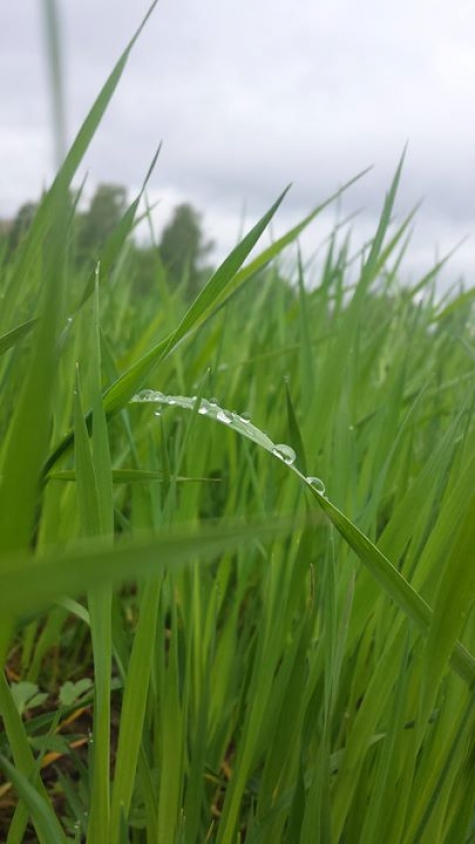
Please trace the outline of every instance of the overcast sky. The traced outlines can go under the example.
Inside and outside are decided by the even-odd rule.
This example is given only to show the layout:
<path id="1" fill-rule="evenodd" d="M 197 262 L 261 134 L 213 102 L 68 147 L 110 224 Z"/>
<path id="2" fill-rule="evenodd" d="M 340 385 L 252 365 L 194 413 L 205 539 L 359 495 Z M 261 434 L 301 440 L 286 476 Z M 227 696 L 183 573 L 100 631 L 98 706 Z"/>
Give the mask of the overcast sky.
<path id="1" fill-rule="evenodd" d="M 236 241 L 243 209 L 249 226 L 263 213 L 289 181 L 294 184 L 274 228 L 280 234 L 359 171 L 373 164 L 373 170 L 347 193 L 340 215 L 359 210 L 354 243 L 371 232 L 406 141 L 408 149 L 397 211 L 401 217 L 423 199 L 406 264 L 407 272 L 415 278 L 466 235 L 470 237 L 449 263 L 448 280 L 463 274 L 468 285 L 475 280 L 475 10 L 474 0 L 397 0 L 324 0 L 240 0 L 160 0 L 132 55 L 115 98 L 82 167 L 91 191 L 98 182 L 119 182 L 137 191 L 158 142 L 164 145 L 149 191 L 152 201 L 161 200 L 156 223 L 161 226 L 175 203 L 188 199 L 204 212 L 206 231 L 226 249 Z M 3 3 L 0 12 L 0 217 L 11 216 L 22 202 L 37 195 L 53 174 L 54 150 L 43 36 L 42 1 Z M 62 0 L 60 4 L 68 137 L 71 141 L 100 87 L 149 5 L 147 0 Z M 329 232 L 336 213 L 327 214 L 306 240 L 312 247 Z"/>

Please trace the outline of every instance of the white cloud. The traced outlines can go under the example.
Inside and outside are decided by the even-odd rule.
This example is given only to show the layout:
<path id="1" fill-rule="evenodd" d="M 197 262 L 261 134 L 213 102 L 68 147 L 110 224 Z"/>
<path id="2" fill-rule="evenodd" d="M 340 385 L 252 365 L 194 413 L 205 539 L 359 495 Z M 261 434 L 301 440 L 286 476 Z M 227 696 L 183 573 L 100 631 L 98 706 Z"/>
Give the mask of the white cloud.
<path id="1" fill-rule="evenodd" d="M 459 0 L 455 6 L 440 0 L 400 0 L 399 4 L 345 0 L 323 3 L 301 0 L 278 4 L 271 0 L 242 4 L 212 0 L 162 0 L 138 43 L 106 119 L 83 164 L 90 169 L 92 183 L 107 179 L 138 187 L 159 139 L 165 143 L 152 184 L 153 195 L 176 196 L 190 199 L 207 212 L 214 236 L 227 243 L 245 201 L 251 218 L 262 213 L 289 180 L 294 183 L 283 218 L 300 216 L 362 168 L 374 163 L 376 169 L 350 192 L 347 211 L 363 206 L 368 218 L 375 219 L 403 147 L 409 142 L 399 206 L 402 214 L 423 197 L 418 226 L 422 245 L 409 251 L 414 266 L 448 240 L 447 249 L 474 228 L 475 177 L 472 164 L 475 137 L 473 32 L 475 28 L 475 8 L 469 0 Z M 17 191 L 17 205 L 26 198 L 27 178 L 14 179 L 15 166 L 4 168 L 13 151 L 5 129 L 15 132 L 23 155 L 20 167 L 32 182 L 41 183 L 51 164 L 45 123 L 49 116 L 40 37 L 40 21 L 26 14 L 24 4 L 8 4 L 0 14 L 0 70 L 5 83 L 0 90 L 4 120 L 0 129 L 0 156 L 6 176 L 0 196 L 0 216 Z M 148 4 L 122 0 L 62 0 L 69 130 L 76 131 L 92 100 Z M 465 247 L 456 258 L 467 274 L 475 275 L 474 250 Z"/>

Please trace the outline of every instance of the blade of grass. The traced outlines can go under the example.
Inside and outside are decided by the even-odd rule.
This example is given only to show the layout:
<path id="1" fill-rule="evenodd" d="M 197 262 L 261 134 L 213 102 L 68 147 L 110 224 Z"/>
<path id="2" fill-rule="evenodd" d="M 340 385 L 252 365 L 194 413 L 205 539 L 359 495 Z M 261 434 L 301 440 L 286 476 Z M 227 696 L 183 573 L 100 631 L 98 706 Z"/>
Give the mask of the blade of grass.
<path id="1" fill-rule="evenodd" d="M 80 384 L 77 378 L 75 423 L 76 431 L 76 476 L 79 502 L 82 515 L 84 536 L 103 537 L 108 546 L 113 533 L 113 502 L 109 446 L 106 420 L 102 405 L 101 382 L 100 331 L 98 279 L 96 276 L 93 324 L 94 328 L 92 362 L 92 385 L 93 419 L 92 452 L 89 446 L 89 438 L 82 407 Z M 88 600 L 93 650 L 95 679 L 95 696 L 93 738 L 94 744 L 92 780 L 91 786 L 92 794 L 87 840 L 92 844 L 107 841 L 109 835 L 110 727 L 110 705 L 112 658 L 111 618 L 112 606 L 112 591 L 108 584 L 89 591 Z"/>
<path id="2" fill-rule="evenodd" d="M 118 257 L 127 239 L 133 230 L 135 223 L 137 210 L 147 186 L 149 180 L 155 168 L 161 149 L 161 144 L 159 144 L 148 170 L 139 193 L 130 205 L 116 227 L 109 236 L 105 243 L 100 256 L 100 279 L 104 278 L 110 271 Z M 98 273 L 97 268 L 91 272 L 85 290 L 76 309 L 79 310 L 87 301 L 93 293 Z"/>
<path id="3" fill-rule="evenodd" d="M 49 835 L 50 830 L 62 835 L 61 829 L 49 801 L 47 793 L 40 778 L 37 778 L 34 787 L 29 781 L 35 771 L 35 762 L 23 722 L 15 704 L 9 685 L 2 670 L 0 674 L 0 709 L 4 726 L 12 752 L 15 768 L 7 760 L 2 758 L 1 762 L 9 780 L 14 783 L 20 797 L 30 810 L 38 837 L 41 844 L 49 844 L 53 839 L 64 842 L 64 838 L 52 839 Z"/>
<path id="4" fill-rule="evenodd" d="M 29 782 L 28 778 L 14 768 L 5 757 L 0 756 L 0 762 L 7 776 L 13 783 L 18 793 L 28 807 L 40 842 L 44 844 L 66 844 L 67 840 L 55 815 L 38 793 L 38 789 Z"/>
<path id="5" fill-rule="evenodd" d="M 295 526 L 295 520 L 269 519 L 253 526 L 245 525 L 241 522 L 213 529 L 208 527 L 198 531 L 177 530 L 177 535 L 171 535 L 146 543 L 123 543 L 112 549 L 97 548 L 93 542 L 89 549 L 66 554 L 60 552 L 45 554 L 40 566 L 33 556 L 26 554 L 4 555 L 1 560 L 0 577 L 0 609 L 2 613 L 10 612 L 17 617 L 41 610 L 64 595 L 75 596 L 87 589 L 109 582 L 119 583 L 128 578 L 140 578 L 152 573 L 159 573 L 165 566 L 184 567 L 190 559 L 199 555 L 204 559 L 209 559 L 227 549 L 237 548 L 244 543 L 286 534 Z"/>
<path id="6" fill-rule="evenodd" d="M 38 319 L 31 319 L 19 326 L 18 326 L 0 337 L 0 356 L 11 348 L 24 337 L 29 334 L 36 324 Z"/>

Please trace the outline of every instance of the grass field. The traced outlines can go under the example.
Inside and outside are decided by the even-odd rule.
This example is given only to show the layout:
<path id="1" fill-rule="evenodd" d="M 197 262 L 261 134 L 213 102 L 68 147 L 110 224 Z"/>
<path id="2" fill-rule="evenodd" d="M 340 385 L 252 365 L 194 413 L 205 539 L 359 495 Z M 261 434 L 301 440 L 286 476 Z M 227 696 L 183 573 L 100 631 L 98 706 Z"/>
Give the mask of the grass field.
<path id="1" fill-rule="evenodd" d="M 0 269 L 0 646 L 5 670 L 0 679 L 1 732 L 0 839 L 8 842 L 115 844 L 237 844 L 467 844 L 475 839 L 475 620 L 473 615 L 475 523 L 474 327 L 471 292 L 436 298 L 437 267 L 410 289 L 401 285 L 410 219 L 395 226 L 391 220 L 401 167 L 388 191 L 372 243 L 355 258 L 347 240 L 330 235 L 319 281 L 311 290 L 295 243 L 322 206 L 282 239 L 253 251 L 279 207 L 281 196 L 226 259 L 187 311 L 183 288 L 170 288 L 157 255 L 156 290 L 147 298 L 137 295 L 127 247 L 140 199 L 133 203 L 94 267 L 73 271 L 70 186 L 128 60 L 128 48 L 101 92 L 22 244 Z M 277 259 L 288 245 L 295 260 L 294 284 L 285 279 Z"/>

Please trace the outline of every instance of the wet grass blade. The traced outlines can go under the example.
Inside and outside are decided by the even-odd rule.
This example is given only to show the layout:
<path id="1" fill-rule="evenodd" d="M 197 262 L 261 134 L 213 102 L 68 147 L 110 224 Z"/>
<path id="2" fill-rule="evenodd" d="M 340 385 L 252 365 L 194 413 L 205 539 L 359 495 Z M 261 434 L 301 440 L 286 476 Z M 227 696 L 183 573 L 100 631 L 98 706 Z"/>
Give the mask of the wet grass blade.
<path id="1" fill-rule="evenodd" d="M 318 500 L 320 505 L 337 529 L 390 597 L 416 625 L 426 636 L 430 628 L 433 612 L 429 606 L 382 553 L 377 548 L 356 526 L 327 499 L 311 488 L 311 492 Z M 468 685 L 472 686 L 475 681 L 475 659 L 460 642 L 454 641 L 450 656 L 450 662 L 453 668 Z"/>
<path id="2" fill-rule="evenodd" d="M 430 607 L 412 586 L 366 535 L 355 526 L 316 486 L 313 478 L 306 478 L 295 465 L 295 453 L 286 446 L 280 447 L 255 425 L 241 419 L 239 415 L 217 406 L 210 406 L 205 400 L 206 418 L 221 424 L 252 441 L 280 460 L 303 481 L 340 534 L 354 551 L 386 593 L 415 625 L 418 629 L 427 634 L 433 618 L 433 612 Z M 475 659 L 460 643 L 454 641 L 450 649 L 452 666 L 468 685 L 475 683 Z M 188 397 L 178 396 L 162 396 L 158 399 L 152 392 L 144 398 L 138 397 L 136 402 L 170 404 L 189 410 L 194 410 L 194 400 Z"/>

